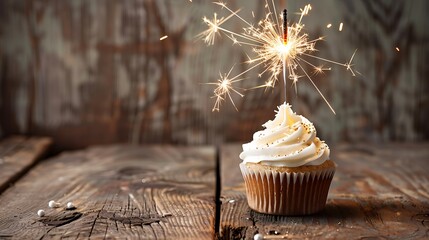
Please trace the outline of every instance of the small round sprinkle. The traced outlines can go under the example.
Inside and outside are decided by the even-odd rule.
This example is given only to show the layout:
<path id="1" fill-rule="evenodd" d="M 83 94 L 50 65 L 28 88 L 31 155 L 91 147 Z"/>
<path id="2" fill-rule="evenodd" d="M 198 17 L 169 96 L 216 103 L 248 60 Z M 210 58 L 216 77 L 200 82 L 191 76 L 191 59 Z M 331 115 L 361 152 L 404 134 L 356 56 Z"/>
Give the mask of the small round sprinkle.
<path id="1" fill-rule="evenodd" d="M 254 240 L 263 240 L 264 238 L 262 234 L 259 233 L 254 235 Z"/>
<path id="2" fill-rule="evenodd" d="M 53 201 L 55 200 L 50 200 L 52 201 L 49 201 L 48 206 L 51 208 L 56 208 L 60 207 L 60 203 Z"/>
<path id="3" fill-rule="evenodd" d="M 45 215 L 45 211 L 42 209 L 41 209 L 37 211 L 37 215 L 40 217 L 46 216 Z"/>
<path id="4" fill-rule="evenodd" d="M 67 209 L 70 209 L 75 208 L 74 204 L 72 202 L 68 202 L 66 206 Z"/>

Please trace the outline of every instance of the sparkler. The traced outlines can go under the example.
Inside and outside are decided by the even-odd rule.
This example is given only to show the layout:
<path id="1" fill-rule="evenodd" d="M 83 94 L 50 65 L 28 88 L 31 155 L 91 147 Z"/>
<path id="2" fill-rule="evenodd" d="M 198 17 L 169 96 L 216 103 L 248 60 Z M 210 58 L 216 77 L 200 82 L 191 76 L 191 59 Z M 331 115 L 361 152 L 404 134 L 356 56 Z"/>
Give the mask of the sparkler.
<path id="1" fill-rule="evenodd" d="M 209 45 L 213 45 L 217 36 L 222 34 L 228 37 L 233 43 L 242 46 L 250 46 L 255 57 L 248 57 L 247 63 L 251 66 L 234 77 L 230 77 L 233 68 L 226 74 L 220 74 L 220 78 L 214 83 L 208 83 L 216 86 L 214 93 L 215 103 L 212 111 L 219 111 L 220 105 L 225 99 L 229 98 L 235 108 L 237 109 L 231 94 L 234 93 L 241 97 L 245 96 L 233 86 L 237 82 L 245 80 L 244 75 L 248 72 L 259 67 L 262 69 L 258 75 L 259 78 L 268 75 L 264 84 L 258 85 L 244 90 L 260 88 L 270 88 L 275 86 L 278 81 L 279 74 L 283 71 L 283 78 L 286 89 L 286 81 L 289 77 L 297 92 L 297 83 L 300 78 L 307 78 L 311 83 L 334 114 L 336 113 L 333 108 L 316 85 L 309 73 L 305 70 L 305 66 L 309 66 L 314 69 L 316 73 L 321 73 L 332 69 L 329 67 L 317 66 L 310 61 L 315 59 L 344 67 L 355 76 L 355 73 L 352 68 L 352 61 L 356 52 L 354 52 L 350 60 L 346 63 L 342 63 L 319 57 L 313 54 L 316 50 L 315 45 L 319 41 L 324 39 L 321 37 L 310 40 L 308 34 L 302 31 L 305 25 L 302 22 L 303 17 L 312 9 L 310 3 L 300 10 L 300 17 L 298 22 L 288 27 L 287 18 L 287 10 L 283 11 L 280 17 L 276 16 L 276 8 L 273 0 L 269 4 L 268 0 L 265 0 L 266 16 L 255 26 L 247 21 L 238 14 L 240 10 L 234 11 L 222 2 L 214 2 L 218 5 L 229 12 L 228 16 L 219 18 L 215 12 L 213 19 L 203 18 L 203 22 L 207 24 L 208 28 L 197 36 L 202 39 Z M 242 32 L 236 32 L 225 28 L 221 25 L 233 17 L 241 21 L 245 26 Z M 283 20 L 283 27 L 279 23 L 279 18 Z"/>

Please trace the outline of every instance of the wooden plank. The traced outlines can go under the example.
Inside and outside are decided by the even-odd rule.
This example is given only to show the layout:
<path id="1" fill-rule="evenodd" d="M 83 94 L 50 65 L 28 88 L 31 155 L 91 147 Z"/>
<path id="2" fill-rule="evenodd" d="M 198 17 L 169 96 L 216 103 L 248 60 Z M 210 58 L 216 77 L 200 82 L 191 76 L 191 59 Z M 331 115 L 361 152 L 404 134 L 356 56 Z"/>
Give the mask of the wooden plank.
<path id="1" fill-rule="evenodd" d="M 0 143 L 0 194 L 33 166 L 39 160 L 46 154 L 52 142 L 50 138 L 42 137 L 31 137 L 15 136 L 2 140 Z"/>
<path id="2" fill-rule="evenodd" d="M 378 237 L 384 237 L 394 239 L 420 239 L 429 237 L 429 176 L 427 172 L 429 168 L 429 143 L 420 144 L 391 144 L 378 146 L 364 145 L 355 146 L 343 145 L 333 148 L 332 153 L 332 158 L 338 165 L 325 209 L 316 215 L 300 217 L 293 217 L 271 216 L 257 213 L 250 210 L 247 204 L 243 182 L 238 165 L 241 160 L 237 157 L 241 150 L 241 145 L 232 145 L 224 146 L 221 150 L 221 196 L 220 239 L 234 239 L 239 238 L 252 239 L 256 233 L 262 233 L 267 239 L 274 238 L 289 238 L 298 239 L 305 238 L 358 239 Z"/>
<path id="3" fill-rule="evenodd" d="M 215 212 L 215 150 L 210 147 L 184 147 L 156 146 L 144 147 L 123 145 L 119 146 L 96 147 L 81 151 L 66 153 L 43 162 L 33 169 L 13 187 L 7 190 L 0 198 L 0 238 L 5 237 L 20 239 L 66 238 L 117 239 L 210 239 L 214 238 Z M 74 210 L 65 210 L 64 208 L 48 209 L 48 203 L 51 199 L 64 204 L 71 201 L 78 207 Z M 36 215 L 37 209 L 45 209 L 47 215 L 41 218 Z"/>

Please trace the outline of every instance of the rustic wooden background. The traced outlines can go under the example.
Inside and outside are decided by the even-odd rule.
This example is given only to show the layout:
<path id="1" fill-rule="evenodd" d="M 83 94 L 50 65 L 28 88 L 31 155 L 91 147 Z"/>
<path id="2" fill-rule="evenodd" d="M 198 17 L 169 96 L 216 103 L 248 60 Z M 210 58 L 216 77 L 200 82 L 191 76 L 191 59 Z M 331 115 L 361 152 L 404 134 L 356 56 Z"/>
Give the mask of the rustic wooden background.
<path id="1" fill-rule="evenodd" d="M 72 1 L 36 0 L 1 0 L 0 5 L 0 136 L 19 133 L 51 136 L 60 149 L 71 149 L 96 144 L 119 142 L 152 143 L 210 144 L 228 141 L 248 141 L 253 133 L 264 122 L 273 117 L 273 111 L 282 101 L 279 87 L 271 92 L 257 91 L 247 92 L 244 98 L 237 99 L 238 113 L 227 102 L 219 113 L 212 113 L 212 87 L 202 83 L 215 81 L 220 71 L 225 72 L 236 63 L 235 73 L 243 69 L 245 55 L 241 49 L 222 38 L 215 46 L 207 47 L 203 42 L 195 40 L 195 36 L 204 29 L 201 18 L 217 12 L 221 15 L 225 13 L 210 1 L 166 0 L 82 0 Z M 328 141 L 417 141 L 429 139 L 428 93 L 429 89 L 429 32 L 429 2 L 424 0 L 354 1 L 350 0 L 300 1 L 276 1 L 280 9 L 286 6 L 291 14 L 310 1 L 314 8 L 305 19 L 307 30 L 313 37 L 326 36 L 327 41 L 319 45 L 320 56 L 346 62 L 356 48 L 355 66 L 363 76 L 353 77 L 343 69 L 337 68 L 323 76 L 316 76 L 316 82 L 336 109 L 337 115 L 333 115 L 309 83 L 304 79 L 298 86 L 299 99 L 290 88 L 288 94 L 295 110 L 315 123 L 320 135 Z M 258 19 L 264 16 L 263 4 L 258 0 L 231 0 L 226 3 L 233 9 L 243 8 L 242 15 L 250 20 L 252 9 Z M 243 87 L 256 83 L 258 77 L 249 73 L 247 81 L 243 82 Z M 239 30 L 241 25 L 231 20 L 229 27 Z M 339 22 L 344 22 L 343 32 L 338 31 Z M 158 40 L 165 35 L 169 35 L 165 41 Z M 333 27 L 325 28 L 331 22 Z"/>

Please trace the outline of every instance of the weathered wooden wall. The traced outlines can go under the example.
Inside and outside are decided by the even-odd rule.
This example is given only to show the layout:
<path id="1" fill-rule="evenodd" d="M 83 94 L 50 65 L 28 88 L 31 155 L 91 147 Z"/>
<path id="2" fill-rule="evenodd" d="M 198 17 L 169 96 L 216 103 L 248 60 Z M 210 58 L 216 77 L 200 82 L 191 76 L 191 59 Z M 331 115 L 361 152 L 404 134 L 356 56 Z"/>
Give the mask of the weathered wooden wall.
<path id="1" fill-rule="evenodd" d="M 238 72 L 246 66 L 238 64 L 246 59 L 242 50 L 223 38 L 214 46 L 207 47 L 203 42 L 195 40 L 195 35 L 204 29 L 201 19 L 204 15 L 212 16 L 213 12 L 225 13 L 209 1 L 167 0 L 97 0 L 91 1 L 17 0 L 2 0 L 0 4 L 0 135 L 19 133 L 52 136 L 58 147 L 65 148 L 76 148 L 94 144 L 115 142 L 168 143 L 200 144 L 227 141 L 247 141 L 263 122 L 273 117 L 273 109 L 282 102 L 279 87 L 272 92 L 257 91 L 247 92 L 245 98 L 236 100 L 240 111 L 236 112 L 228 102 L 219 113 L 212 113 L 211 86 L 200 84 L 215 81 L 220 71 L 224 72 L 237 63 L 234 71 Z M 337 115 L 333 115 L 309 83 L 304 80 L 298 86 L 299 98 L 289 89 L 290 100 L 296 111 L 314 121 L 322 137 L 330 141 L 349 141 L 418 140 L 429 139 L 428 111 L 429 71 L 426 66 L 429 59 L 429 17 L 429 2 L 424 0 L 356 1 L 327 0 L 323 1 L 311 1 L 313 9 L 305 21 L 308 33 L 314 37 L 324 35 L 328 40 L 319 46 L 321 56 L 345 63 L 357 47 L 355 66 L 363 75 L 354 78 L 342 69 L 336 69 L 321 77 L 315 76 L 317 83 L 336 109 Z M 250 19 L 250 12 L 254 9 L 257 19 L 264 16 L 263 4 L 258 0 L 227 1 L 232 8 L 243 8 L 242 14 Z M 295 12 L 307 2 L 288 0 L 287 5 L 290 12 Z M 258 80 L 255 75 L 249 75 L 245 85 Z M 338 32 L 339 22 L 344 22 L 344 31 Z M 238 30 L 240 26 L 231 21 L 230 26 Z M 163 35 L 169 35 L 165 41 L 158 40 Z M 276 1 L 283 8 L 286 1 Z M 333 28 L 326 28 L 326 23 L 333 23 Z"/>

